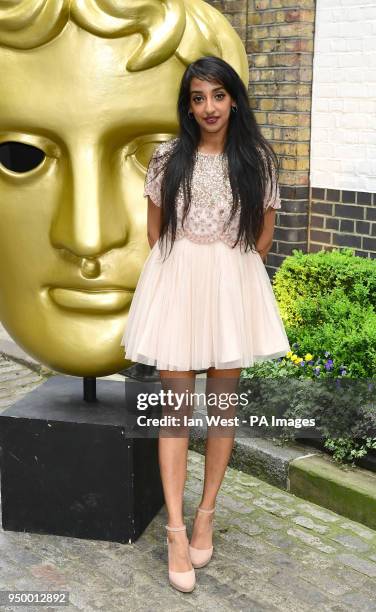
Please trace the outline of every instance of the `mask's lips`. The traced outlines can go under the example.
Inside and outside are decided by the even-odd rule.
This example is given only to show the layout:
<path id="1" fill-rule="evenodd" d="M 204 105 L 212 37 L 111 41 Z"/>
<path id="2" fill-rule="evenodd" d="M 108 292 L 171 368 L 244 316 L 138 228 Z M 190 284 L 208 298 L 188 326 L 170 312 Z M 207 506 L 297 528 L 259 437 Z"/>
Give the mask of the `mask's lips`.
<path id="1" fill-rule="evenodd" d="M 69 288 L 54 287 L 49 289 L 49 294 L 52 300 L 59 306 L 68 309 L 79 310 L 106 311 L 111 312 L 121 310 L 127 306 L 130 302 L 133 294 L 133 290 L 107 288 L 97 288 L 94 290 L 88 290 Z"/>

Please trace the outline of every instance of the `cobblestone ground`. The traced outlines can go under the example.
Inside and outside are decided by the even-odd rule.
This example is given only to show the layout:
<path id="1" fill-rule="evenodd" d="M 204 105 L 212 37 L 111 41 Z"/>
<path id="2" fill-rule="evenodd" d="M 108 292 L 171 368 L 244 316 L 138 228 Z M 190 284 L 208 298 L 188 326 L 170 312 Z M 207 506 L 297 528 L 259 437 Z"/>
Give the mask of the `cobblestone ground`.
<path id="1" fill-rule="evenodd" d="M 209 566 L 196 571 L 197 585 L 193 594 L 181 594 L 170 587 L 167 580 L 167 549 L 164 524 L 166 519 L 164 507 L 136 543 L 131 545 L 0 530 L 0 588 L 10 590 L 68 590 L 71 604 L 63 610 L 147 611 L 168 610 L 181 612 L 193 610 L 212 611 L 306 611 L 320 610 L 338 612 L 353 610 L 376 610 L 376 532 L 305 501 L 244 473 L 228 468 L 218 500 L 215 522 L 214 554 Z M 24 367 L 0 359 L 0 411 L 44 379 Z M 195 508 L 201 494 L 204 460 L 201 455 L 190 451 L 185 500 L 186 523 L 190 534 Z M 18 610 L 22 608 L 0 607 L 0 610 Z M 46 609 L 29 606 L 28 611 Z"/>
<path id="2" fill-rule="evenodd" d="M 45 380 L 45 379 L 36 372 L 24 366 L 0 356 L 0 412 L 19 399 L 26 393 L 30 391 Z"/>

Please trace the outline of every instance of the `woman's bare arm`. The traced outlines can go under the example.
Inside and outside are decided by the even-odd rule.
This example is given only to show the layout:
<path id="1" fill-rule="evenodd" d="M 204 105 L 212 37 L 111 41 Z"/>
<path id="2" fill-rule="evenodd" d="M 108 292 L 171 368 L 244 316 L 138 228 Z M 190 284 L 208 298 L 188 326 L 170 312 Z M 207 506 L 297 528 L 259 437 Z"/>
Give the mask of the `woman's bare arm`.
<path id="1" fill-rule="evenodd" d="M 264 264 L 268 253 L 271 247 L 273 242 L 273 238 L 275 223 L 276 209 L 272 207 L 268 207 L 264 215 L 264 227 L 262 232 L 259 238 L 256 243 L 256 250 L 259 252 Z"/>
<path id="2" fill-rule="evenodd" d="M 161 220 L 161 207 L 157 206 L 151 199 L 149 195 L 148 197 L 147 225 L 147 235 L 149 244 L 151 249 L 152 249 L 155 243 L 159 238 L 160 234 Z"/>
<path id="3" fill-rule="evenodd" d="M 259 238 L 256 243 L 256 247 L 264 263 L 273 242 L 273 238 L 275 223 L 276 208 L 268 207 L 264 216 L 264 228 Z M 157 206 L 148 195 L 147 229 L 147 235 L 150 248 L 152 249 L 155 243 L 159 238 L 160 234 L 161 220 L 161 207 Z"/>

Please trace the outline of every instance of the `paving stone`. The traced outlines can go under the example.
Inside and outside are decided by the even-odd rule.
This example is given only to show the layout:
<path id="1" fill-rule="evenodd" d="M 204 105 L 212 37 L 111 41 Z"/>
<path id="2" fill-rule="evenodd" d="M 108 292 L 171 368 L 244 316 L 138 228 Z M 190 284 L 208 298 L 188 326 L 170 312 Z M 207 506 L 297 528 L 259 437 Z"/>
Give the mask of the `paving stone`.
<path id="1" fill-rule="evenodd" d="M 258 554 L 262 554 L 267 552 L 268 548 L 267 544 L 259 538 L 246 536 L 246 534 L 230 528 L 226 533 L 221 534 L 221 538 L 241 547 L 247 548 Z"/>
<path id="2" fill-rule="evenodd" d="M 285 532 L 278 532 L 272 531 L 274 532 L 265 533 L 264 538 L 269 542 L 283 551 L 295 549 L 296 545 L 296 541 L 292 538 L 288 536 Z"/>
<path id="3" fill-rule="evenodd" d="M 371 577 L 374 578 L 376 577 L 376 563 L 366 560 L 354 555 L 350 554 L 341 554 L 337 555 L 338 562 L 339 561 L 353 568 L 354 569 Z"/>
<path id="4" fill-rule="evenodd" d="M 320 538 L 311 534 L 296 528 L 291 528 L 286 532 L 290 535 L 292 535 L 300 539 L 305 543 L 323 552 L 328 553 L 335 553 L 336 549 L 333 547 L 324 543 Z"/>
<path id="5" fill-rule="evenodd" d="M 293 504 L 298 500 L 299 502 L 299 498 L 297 498 L 293 495 L 288 495 L 284 493 L 279 491 L 275 491 L 274 489 L 264 488 L 261 487 L 260 490 L 265 496 L 277 501 L 286 503 L 289 505 Z"/>
<path id="6" fill-rule="evenodd" d="M 26 368 L 24 368 L 17 363 L 12 361 L 8 361 L 2 357 L 0 365 L 0 375 L 6 374 L 9 372 L 22 371 Z"/>
<path id="7" fill-rule="evenodd" d="M 245 594 L 237 595 L 233 600 L 234 610 L 251 610 L 254 612 L 278 612 L 279 608 L 277 608 L 269 603 L 267 604 L 262 604 L 262 602 Z"/>
<path id="8" fill-rule="evenodd" d="M 263 515 L 258 516 L 254 516 L 254 521 L 256 522 L 266 529 L 270 529 L 277 530 L 283 529 L 285 526 L 285 522 L 281 519 L 275 516 L 268 514 L 264 513 Z"/>
<path id="9" fill-rule="evenodd" d="M 49 561 L 45 561 L 41 563 L 35 564 L 29 566 L 28 570 L 31 576 L 40 581 L 44 583 L 44 588 L 55 589 L 63 589 L 67 586 L 67 582 L 66 578 L 65 573 L 58 568 L 56 564 L 52 563 Z"/>
<path id="10" fill-rule="evenodd" d="M 239 514 L 247 515 L 252 514 L 255 510 L 251 504 L 247 505 L 239 502 L 240 501 L 235 500 L 228 496 L 220 495 L 217 499 L 217 505 L 220 509 L 222 505 L 227 509 L 228 509 Z M 202 485 L 201 488 L 202 490 Z"/>
<path id="11" fill-rule="evenodd" d="M 232 499 L 242 501 L 248 505 L 252 503 L 252 501 L 255 497 L 255 495 L 248 490 L 242 492 L 236 487 L 235 489 L 235 487 L 231 490 L 233 491 L 229 490 L 229 494 L 231 494 Z"/>
<path id="12" fill-rule="evenodd" d="M 279 572 L 281 568 L 285 568 L 292 574 L 300 572 L 301 564 L 300 557 L 299 559 L 295 558 L 291 555 L 291 551 L 284 550 L 270 547 L 269 551 L 263 558 L 263 563 L 275 570 L 270 573 L 275 573 Z"/>
<path id="13" fill-rule="evenodd" d="M 8 562 L 16 563 L 20 563 L 25 566 L 31 566 L 42 562 L 43 557 L 39 554 L 36 553 L 21 545 L 13 540 L 12 545 L 8 547 L 6 552 L 2 550 L 2 556 L 8 560 Z"/>
<path id="14" fill-rule="evenodd" d="M 0 373 L 0 389 L 5 389 L 9 391 L 9 385 L 15 385 L 13 384 L 22 385 L 30 381 L 31 382 L 37 378 L 41 378 L 31 371 L 24 371 L 20 369 L 16 369 L 9 371 Z"/>
<path id="15" fill-rule="evenodd" d="M 198 482 L 200 481 L 194 480 L 196 481 L 187 483 L 187 488 L 191 491 L 195 492 L 199 495 L 201 493 L 202 489 L 202 483 Z"/>
<path id="16" fill-rule="evenodd" d="M 253 504 L 258 507 L 260 507 L 269 512 L 278 516 L 283 517 L 290 516 L 295 513 L 295 510 L 288 508 L 284 507 L 276 502 L 268 498 L 262 497 L 254 500 Z"/>
<path id="17" fill-rule="evenodd" d="M 326 612 L 349 612 L 349 610 L 348 606 L 343 605 L 339 604 L 326 604 L 322 609 Z"/>
<path id="18" fill-rule="evenodd" d="M 240 584 L 244 590 L 245 581 L 251 580 L 262 581 L 266 581 L 274 573 L 279 569 L 268 561 L 268 553 L 255 555 L 253 550 L 241 549 L 240 555 L 236 548 L 231 547 L 231 543 L 223 542 L 220 546 L 216 546 L 213 555 L 213 561 L 210 563 L 211 571 L 221 572 L 221 578 L 222 582 L 227 582 L 227 571 L 223 572 L 223 567 L 238 565 L 238 572 L 237 576 L 232 575 L 232 581 Z"/>
<path id="19" fill-rule="evenodd" d="M 376 601 L 376 583 L 375 579 L 367 576 L 361 583 L 361 588 L 358 587 L 361 592 L 367 595 L 372 599 Z"/>
<path id="20" fill-rule="evenodd" d="M 321 534 L 325 533 L 329 530 L 328 529 L 327 527 L 314 522 L 311 518 L 304 516 L 298 516 L 292 519 L 294 523 L 298 525 L 317 532 Z"/>
<path id="21" fill-rule="evenodd" d="M 353 587 L 337 577 L 335 573 L 335 568 L 332 569 L 326 568 L 324 573 L 321 568 L 315 568 L 311 566 L 309 568 L 302 566 L 299 575 L 302 579 L 306 580 L 322 590 L 335 596 L 339 596 L 352 591 Z"/>
<path id="22" fill-rule="evenodd" d="M 15 564 L 9 562 L 7 558 L 3 554 L 0 558 L 0 589 L 6 589 L 6 585 L 11 583 L 19 577 L 19 572 Z"/>
<path id="23" fill-rule="evenodd" d="M 221 570 L 222 563 L 224 559 L 224 555 L 219 554 L 216 550 L 213 554 L 212 560 L 205 569 L 205 581 L 213 579 L 222 584 L 232 583 L 233 584 L 238 582 L 244 585 L 244 565 L 237 563 L 231 559 L 228 559 L 226 565 L 226 571 L 224 574 Z M 255 572 L 251 567 L 247 566 L 246 580 L 250 587 L 250 583 L 259 580 L 260 576 L 259 572 Z M 202 580 L 203 573 L 200 573 L 200 585 Z"/>
<path id="24" fill-rule="evenodd" d="M 314 606 L 325 604 L 331 602 L 328 596 L 316 587 L 303 580 L 298 576 L 295 576 L 293 580 L 291 580 L 291 575 L 283 569 L 270 577 L 270 582 L 275 585 L 294 594 L 294 595 L 298 601 L 302 601 L 313 607 Z"/>
<path id="25" fill-rule="evenodd" d="M 45 381 L 46 379 L 33 370 L 21 364 L 6 359 L 0 355 L 0 413 L 3 411 L 16 400 L 19 399 Z"/>
<path id="26" fill-rule="evenodd" d="M 319 550 L 316 549 L 309 546 L 305 546 L 303 542 L 300 542 L 300 546 L 293 547 L 287 552 L 303 566 L 308 568 L 311 567 L 320 567 L 321 571 L 325 571 L 330 568 L 331 570 L 333 563 L 333 555 L 324 554 Z"/>
<path id="27" fill-rule="evenodd" d="M 241 518 L 236 518 L 236 517 L 232 519 L 232 525 L 236 526 L 240 529 L 239 530 L 249 535 L 257 535 L 263 532 L 263 529 L 257 523 L 249 521 L 245 521 L 243 517 Z"/>
<path id="28" fill-rule="evenodd" d="M 348 566 L 344 565 L 338 565 L 334 562 L 330 567 L 328 571 L 333 575 L 335 579 L 349 587 L 353 591 L 360 589 L 362 590 L 367 589 L 367 580 L 374 588 L 376 586 L 376 582 L 372 579 L 368 577 L 364 574 L 362 574 Z"/>
<path id="29" fill-rule="evenodd" d="M 167 607 L 163 601 L 159 605 L 159 601 L 154 603 L 142 604 L 140 606 L 134 607 L 134 612 L 152 612 L 161 611 L 165 612 L 168 608 L 168 612 L 192 612 L 192 605 L 180 603 L 176 606 L 171 606 L 170 602 Z M 119 610 L 119 608 L 116 609 Z"/>
<path id="30" fill-rule="evenodd" d="M 339 524 L 342 529 L 349 530 L 353 532 L 363 539 L 373 541 L 376 543 L 376 532 L 369 528 L 358 523 L 351 521 L 345 521 L 341 520 Z"/>
<path id="31" fill-rule="evenodd" d="M 237 474 L 234 478 L 235 482 L 241 484 L 243 487 L 248 488 L 260 488 L 263 484 L 263 482 L 258 479 L 243 472 L 239 470 L 238 469 Z"/>
<path id="32" fill-rule="evenodd" d="M 355 550 L 361 552 L 369 550 L 369 545 L 359 538 L 355 536 L 344 534 L 339 534 L 330 537 L 334 540 L 342 544 L 347 547 Z"/>
<path id="33" fill-rule="evenodd" d="M 239 605 L 245 606 L 247 602 L 254 601 L 253 605 L 261 606 L 254 609 L 263 609 L 266 605 L 271 610 L 302 610 L 297 605 L 293 598 L 286 593 L 282 593 L 277 589 L 272 591 L 268 586 L 268 579 L 266 575 L 253 570 L 249 571 L 245 574 L 244 569 L 240 564 L 227 566 L 226 579 L 234 591 L 228 601 L 231 602 L 230 612 L 238 608 Z M 208 585 L 212 578 L 213 567 L 208 567 L 205 572 L 207 580 Z M 226 591 L 230 596 L 231 590 L 225 591 L 222 586 L 217 586 L 223 595 Z M 241 589 L 245 592 L 238 598 L 239 589 Z M 249 608 L 243 607 L 239 609 L 250 610 L 254 607 Z M 238 602 L 237 607 L 233 602 Z"/>
<path id="34" fill-rule="evenodd" d="M 345 595 L 340 598 L 346 604 L 351 607 L 352 610 L 370 611 L 376 611 L 376 602 L 374 598 L 372 599 L 368 597 L 361 593 L 357 592 L 358 593 L 350 593 Z"/>
<path id="35" fill-rule="evenodd" d="M 321 509 L 314 504 L 302 503 L 297 505 L 298 509 L 307 513 L 325 522 L 332 523 L 337 522 L 341 517 L 340 516 L 323 509 Z"/>

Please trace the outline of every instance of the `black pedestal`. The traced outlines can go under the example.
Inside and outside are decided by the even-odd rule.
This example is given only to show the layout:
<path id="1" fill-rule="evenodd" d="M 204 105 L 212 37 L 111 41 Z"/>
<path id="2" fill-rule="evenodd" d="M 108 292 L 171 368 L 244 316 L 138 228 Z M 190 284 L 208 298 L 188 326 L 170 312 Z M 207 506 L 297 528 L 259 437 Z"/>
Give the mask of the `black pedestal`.
<path id="1" fill-rule="evenodd" d="M 132 437 L 136 411 L 133 400 L 133 388 L 127 395 L 126 406 L 124 382 L 97 380 L 97 402 L 84 402 L 82 378 L 66 376 L 53 376 L 2 413 L 0 417 L 2 524 L 5 530 L 33 532 L 124 543 L 135 541 L 160 509 L 164 502 L 158 463 L 158 437 Z"/>

